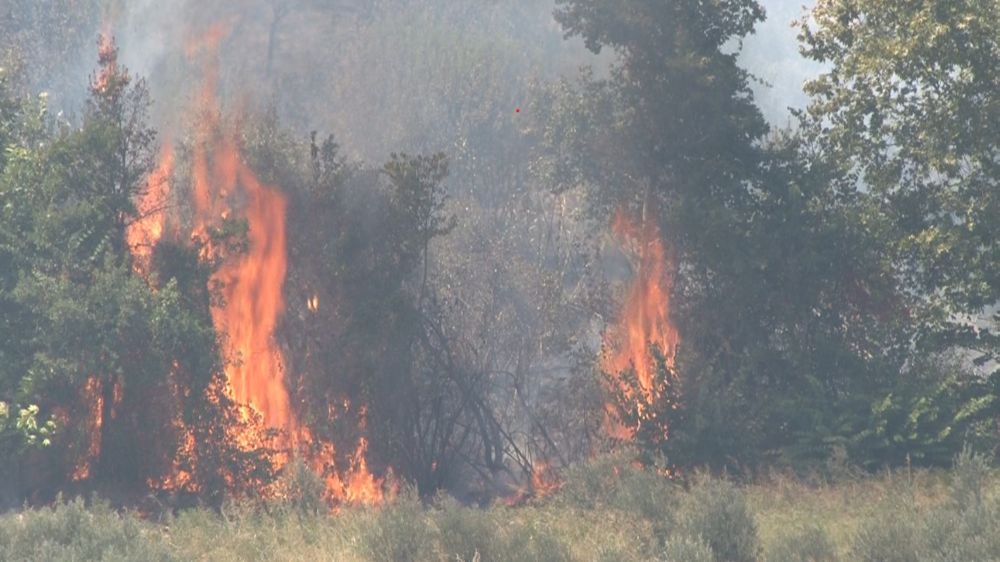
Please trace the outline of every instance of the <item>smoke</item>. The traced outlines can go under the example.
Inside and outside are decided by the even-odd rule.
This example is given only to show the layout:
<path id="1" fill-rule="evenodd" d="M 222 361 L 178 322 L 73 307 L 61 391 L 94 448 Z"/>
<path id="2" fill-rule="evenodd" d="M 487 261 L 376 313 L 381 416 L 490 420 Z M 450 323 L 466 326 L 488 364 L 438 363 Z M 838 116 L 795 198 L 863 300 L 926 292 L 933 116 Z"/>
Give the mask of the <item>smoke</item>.
<path id="1" fill-rule="evenodd" d="M 764 116 L 772 126 L 783 127 L 790 124 L 789 108 L 804 108 L 809 100 L 802 88 L 803 84 L 824 70 L 824 65 L 803 58 L 798 52 L 797 29 L 792 22 L 802 19 L 815 2 L 796 3 L 785 0 L 760 0 L 767 13 L 767 20 L 757 26 L 756 33 L 745 40 L 740 63 L 756 77 L 766 83 L 754 82 L 753 87 L 756 101 Z"/>
<path id="2" fill-rule="evenodd" d="M 441 91 L 442 73 L 468 66 L 469 73 L 493 72 L 506 103 L 517 106 L 529 95 L 528 85 L 537 78 L 573 77 L 581 65 L 605 69 L 613 56 L 606 50 L 598 57 L 585 50 L 579 39 L 566 40 L 552 16 L 555 2 L 458 0 L 438 3 L 413 0 L 387 0 L 379 3 L 345 0 L 332 9 L 328 3 L 299 0 L 247 0 L 236 3 L 219 0 L 125 1 L 94 2 L 90 18 L 77 17 L 90 31 L 79 32 L 78 51 L 41 86 L 54 91 L 58 109 L 79 110 L 86 95 L 86 79 L 95 64 L 94 40 L 99 32 L 111 31 L 121 48 L 120 59 L 135 75 L 147 78 L 154 99 L 153 120 L 157 128 L 173 130 L 200 77 L 200 67 L 185 56 L 185 44 L 213 24 L 225 21 L 231 33 L 221 47 L 220 95 L 225 103 L 274 109 L 284 125 L 304 134 L 314 129 L 336 132 L 351 157 L 379 162 L 391 151 L 424 152 L 434 150 L 456 151 L 462 108 L 488 105 L 496 91 Z M 768 121 L 778 127 L 789 124 L 789 107 L 805 107 L 802 83 L 824 68 L 799 56 L 794 21 L 810 6 L 778 0 L 761 0 L 769 17 L 745 43 L 739 61 L 764 83 L 753 84 L 758 104 Z"/>

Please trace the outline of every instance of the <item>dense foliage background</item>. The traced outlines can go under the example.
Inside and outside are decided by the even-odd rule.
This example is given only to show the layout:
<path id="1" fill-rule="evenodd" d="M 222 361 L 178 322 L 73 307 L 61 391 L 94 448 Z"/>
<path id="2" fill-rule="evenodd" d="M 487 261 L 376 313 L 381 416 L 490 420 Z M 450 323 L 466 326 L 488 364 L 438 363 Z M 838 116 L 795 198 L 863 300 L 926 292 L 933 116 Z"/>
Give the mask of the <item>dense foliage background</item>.
<path id="1" fill-rule="evenodd" d="M 138 267 L 125 239 L 163 143 L 178 145 L 177 186 L 192 176 L 190 124 L 175 116 L 191 94 L 192 66 L 180 47 L 186 28 L 233 20 L 231 35 L 220 45 L 220 90 L 248 164 L 289 199 L 287 305 L 278 330 L 293 407 L 317 434 L 336 443 L 355 443 L 364 429 L 374 469 L 412 483 L 425 498 L 443 489 L 469 501 L 501 495 L 545 466 L 561 471 L 618 444 L 603 431 L 608 410 L 637 426 L 637 457 L 644 463 L 684 471 L 699 465 L 748 475 L 774 466 L 818 471 L 843 462 L 863 468 L 947 464 L 966 443 L 992 456 L 997 444 L 1000 338 L 1000 5 L 994 0 L 819 0 L 799 25 L 801 57 L 818 71 L 804 86 L 808 106 L 787 115 L 783 129 L 768 124 L 755 99 L 756 77 L 741 65 L 740 45 L 767 16 L 755 0 L 560 0 L 556 2 L 257 0 L 235 10 L 228 2 L 10 1 L 0 8 L 0 346 L 0 493 L 7 504 L 89 489 L 136 499 L 181 467 L 192 474 L 184 492 L 214 503 L 278 479 L 266 447 L 250 450 L 234 441 L 232 427 L 248 423 L 223 390 L 225 361 L 210 316 L 219 296 L 208 281 L 220 264 L 203 258 L 201 243 L 246 250 L 246 224 L 229 220 L 208 240 L 158 243 L 148 268 Z M 660 353 L 656 373 L 667 394 L 643 404 L 640 389 L 611 391 L 600 373 L 601 334 L 615 319 L 634 268 L 609 229 L 618 208 L 655 223 L 671 251 L 671 318 L 682 339 L 674 359 Z M 94 62 L 93 40 L 102 26 L 119 31 L 118 50 Z M 99 419 L 99 450 L 93 451 L 93 419 Z"/>

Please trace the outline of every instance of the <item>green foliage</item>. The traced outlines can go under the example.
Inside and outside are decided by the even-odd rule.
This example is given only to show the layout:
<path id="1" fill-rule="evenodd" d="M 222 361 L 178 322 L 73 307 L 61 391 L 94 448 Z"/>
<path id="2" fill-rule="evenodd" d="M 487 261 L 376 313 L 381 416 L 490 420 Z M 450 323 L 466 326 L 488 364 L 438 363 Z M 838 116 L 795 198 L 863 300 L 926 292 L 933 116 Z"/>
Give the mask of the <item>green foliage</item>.
<path id="1" fill-rule="evenodd" d="M 182 559 L 172 553 L 164 537 L 130 514 L 119 515 L 106 504 L 98 502 L 88 506 L 79 498 L 69 502 L 58 501 L 51 507 L 19 513 L 10 513 L 0 516 L 0 558 L 7 560 L 39 561 L 62 560 L 139 561 L 169 561 Z"/>
<path id="2" fill-rule="evenodd" d="M 879 464 L 901 465 L 907 462 L 920 465 L 946 466 L 967 441 L 974 441 L 978 447 L 992 441 L 989 426 L 996 400 L 995 395 L 975 383 L 977 378 L 953 358 L 923 359 L 892 383 L 888 394 L 883 397 L 875 396 L 869 415 L 851 419 L 844 417 L 846 424 L 859 423 L 856 433 L 847 439 L 847 449 L 851 458 L 868 468 L 877 468 Z"/>
<path id="3" fill-rule="evenodd" d="M 710 547 L 715 559 L 720 562 L 752 562 L 758 559 L 760 548 L 757 533 L 757 525 L 742 493 L 732 484 L 724 480 L 716 480 L 703 476 L 696 476 L 696 481 L 690 493 L 684 496 L 678 517 L 678 528 L 681 535 L 700 538 L 706 545 Z"/>
<path id="4" fill-rule="evenodd" d="M 567 562 L 571 560 L 569 549 L 565 543 L 550 529 L 545 525 L 543 520 L 542 524 L 528 524 L 520 527 L 517 532 L 511 533 L 505 547 L 505 557 L 513 562 L 538 562 L 542 561 Z"/>
<path id="5" fill-rule="evenodd" d="M 437 531 L 423 515 L 423 508 L 414 490 L 410 490 L 402 493 L 398 499 L 392 504 L 376 510 L 372 514 L 372 519 L 359 538 L 363 552 L 372 560 L 396 560 L 404 562 L 428 560 L 434 558 L 437 545 Z"/>
<path id="6" fill-rule="evenodd" d="M 684 536 L 678 536 L 668 541 L 663 553 L 658 559 L 664 562 L 716 562 L 717 558 L 715 557 L 711 548 L 703 540 Z"/>
<path id="7" fill-rule="evenodd" d="M 56 423 L 52 418 L 40 424 L 38 419 L 39 407 L 33 403 L 25 408 L 21 408 L 0 401 L 0 439 L 5 450 L 12 452 L 18 450 L 22 447 L 47 447 L 51 445 L 51 437 L 57 428 Z"/>
<path id="8" fill-rule="evenodd" d="M 621 454 L 614 456 L 603 456 L 596 459 L 573 467 L 566 472 L 564 482 L 555 501 L 560 504 L 583 509 L 613 509 L 633 514 L 652 524 L 652 543 L 664 544 L 677 527 L 677 520 L 680 504 L 679 486 L 654 470 L 644 470 L 636 466 L 630 459 L 635 455 Z"/>
<path id="9" fill-rule="evenodd" d="M 839 559 L 837 553 L 836 546 L 823 528 L 815 525 L 798 526 L 786 532 L 766 550 L 765 560 L 777 562 L 835 562 Z"/>
<path id="10" fill-rule="evenodd" d="M 982 509 L 986 503 L 985 497 L 988 482 L 991 472 L 988 457 L 973 450 L 969 445 L 965 445 L 960 453 L 956 455 L 952 472 L 951 493 L 955 507 L 960 510 L 975 510 Z"/>
<path id="11" fill-rule="evenodd" d="M 827 488 L 799 483 L 734 485 L 726 481 L 701 478 L 687 491 L 673 487 L 669 493 L 679 524 L 659 540 L 647 540 L 657 514 L 633 510 L 623 518 L 628 499 L 650 492 L 648 481 L 636 479 L 600 483 L 620 491 L 593 490 L 593 496 L 623 498 L 618 507 L 603 501 L 582 507 L 559 497 L 514 509 L 499 504 L 486 508 L 468 507 L 440 496 L 433 506 L 423 506 L 412 491 L 404 493 L 399 503 L 378 508 L 344 507 L 335 513 L 288 510 L 253 501 L 228 502 L 219 511 L 200 508 L 183 510 L 158 524 L 113 511 L 105 504 L 80 500 L 0 515 L 0 556 L 5 560 L 301 560 L 305 559 L 384 560 L 453 560 L 576 561 L 644 560 L 683 561 L 767 560 L 822 562 L 841 560 L 903 560 L 921 562 L 990 561 L 1000 556 L 1000 541 L 994 532 L 1000 521 L 996 474 L 982 474 L 974 478 L 983 486 L 983 503 L 956 504 L 962 479 L 953 474 L 952 486 L 939 486 L 950 474 L 925 474 L 899 482 L 891 475 L 843 483 Z M 760 550 L 744 550 L 747 530 L 746 514 L 760 521 Z M 980 463 L 968 452 L 960 463 Z M 799 490 L 785 500 L 771 501 L 793 491 L 789 485 Z M 982 467 L 958 469 L 981 473 Z"/>
<path id="12" fill-rule="evenodd" d="M 1000 99 L 994 78 L 1000 70 L 996 37 L 1000 28 L 1000 6 L 991 1 L 933 1 L 903 4 L 881 0 L 832 0 L 820 3 L 801 35 L 804 55 L 829 65 L 829 70 L 805 86 L 813 100 L 803 121 L 818 141 L 825 156 L 839 168 L 845 190 L 866 185 L 862 196 L 871 218 L 884 224 L 891 234 L 884 241 L 886 254 L 906 288 L 926 300 L 910 313 L 921 323 L 919 344 L 932 351 L 959 345 L 986 359 L 997 356 L 996 319 L 989 308 L 1000 300 L 1000 277 L 997 273 L 1000 232 L 995 218 L 1000 212 L 1000 191 L 997 178 Z"/>
<path id="13" fill-rule="evenodd" d="M 442 550 L 448 559 L 471 561 L 477 558 L 481 560 L 500 560 L 508 553 L 502 540 L 503 534 L 497 517 L 486 510 L 462 506 L 451 498 L 443 498 L 436 501 L 435 522 L 440 534 Z"/>

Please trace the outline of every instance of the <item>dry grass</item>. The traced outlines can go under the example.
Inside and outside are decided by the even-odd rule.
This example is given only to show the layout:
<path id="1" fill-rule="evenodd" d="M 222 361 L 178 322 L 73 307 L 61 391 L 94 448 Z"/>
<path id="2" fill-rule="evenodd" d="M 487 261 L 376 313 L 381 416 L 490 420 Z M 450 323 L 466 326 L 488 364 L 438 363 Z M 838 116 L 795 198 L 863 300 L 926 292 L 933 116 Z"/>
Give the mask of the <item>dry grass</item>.
<path id="1" fill-rule="evenodd" d="M 872 560 L 911 559 L 927 561 L 1000 559 L 1000 540 L 991 539 L 988 530 L 1000 531 L 1000 479 L 986 470 L 960 469 L 950 472 L 900 472 L 833 482 L 776 476 L 756 484 L 738 487 L 717 479 L 698 479 L 686 488 L 607 458 L 571 472 L 561 494 L 516 509 L 500 505 L 485 509 L 462 506 L 445 497 L 426 504 L 405 493 L 395 504 L 377 509 L 349 508 L 332 515 L 315 515 L 296 508 L 295 504 L 231 504 L 219 513 L 205 509 L 188 510 L 161 522 L 146 521 L 78 500 L 43 509 L 34 509 L 0 516 L 0 560 L 194 560 L 219 561 L 324 560 L 544 561 L 679 560 Z"/>

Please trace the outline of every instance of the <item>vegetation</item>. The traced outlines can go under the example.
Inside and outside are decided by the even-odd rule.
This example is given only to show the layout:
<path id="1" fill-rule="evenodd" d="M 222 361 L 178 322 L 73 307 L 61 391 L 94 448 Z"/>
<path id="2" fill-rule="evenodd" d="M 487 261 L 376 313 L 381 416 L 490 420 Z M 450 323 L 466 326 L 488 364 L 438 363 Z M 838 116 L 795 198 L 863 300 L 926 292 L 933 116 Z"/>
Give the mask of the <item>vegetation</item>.
<path id="1" fill-rule="evenodd" d="M 509 0 L 276 0 L 14 2 L 0 15 L 0 508 L 26 508 L 0 517 L 0 559 L 332 558 L 386 560 L 988 560 L 1000 557 L 997 481 L 990 469 L 1000 445 L 1000 6 L 996 0 L 817 0 L 798 24 L 800 54 L 817 73 L 803 86 L 808 105 L 787 115 L 789 126 L 771 128 L 754 95 L 758 80 L 739 56 L 742 43 L 768 15 L 758 0 Z"/>
<path id="2" fill-rule="evenodd" d="M 229 503 L 219 511 L 199 508 L 178 513 L 116 513 L 99 500 L 76 500 L 0 516 L 0 556 L 18 560 L 298 560 L 315 557 L 349 560 L 646 560 L 723 562 L 732 560 L 829 561 L 844 560 L 969 561 L 997 559 L 1000 547 L 992 532 L 1000 523 L 1000 481 L 992 470 L 982 468 L 983 457 L 962 456 L 953 472 L 930 471 L 886 472 L 874 478 L 808 481 L 775 474 L 760 483 L 737 487 L 727 481 L 699 476 L 686 483 L 666 483 L 615 458 L 605 458 L 572 471 L 562 492 L 520 507 L 466 507 L 445 496 L 424 505 L 407 492 L 390 505 L 379 508 L 346 508 L 335 515 L 305 512 L 288 503 Z M 979 495 L 978 503 L 966 503 L 968 493 Z M 650 506 L 670 506 L 651 511 Z"/>

